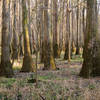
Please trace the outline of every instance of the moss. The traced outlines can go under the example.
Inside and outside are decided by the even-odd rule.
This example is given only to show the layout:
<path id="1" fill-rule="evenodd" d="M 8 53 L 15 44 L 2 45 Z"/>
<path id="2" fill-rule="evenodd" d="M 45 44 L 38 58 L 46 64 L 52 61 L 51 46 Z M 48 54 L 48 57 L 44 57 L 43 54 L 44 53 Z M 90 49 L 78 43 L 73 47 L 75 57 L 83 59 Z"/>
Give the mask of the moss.
<path id="1" fill-rule="evenodd" d="M 76 52 L 76 48 L 74 42 L 72 42 L 72 50 L 71 48 L 72 52 L 73 53 L 75 54 Z"/>
<path id="2" fill-rule="evenodd" d="M 51 68 L 52 70 L 56 70 L 56 68 L 53 56 L 50 57 L 50 62 Z"/>

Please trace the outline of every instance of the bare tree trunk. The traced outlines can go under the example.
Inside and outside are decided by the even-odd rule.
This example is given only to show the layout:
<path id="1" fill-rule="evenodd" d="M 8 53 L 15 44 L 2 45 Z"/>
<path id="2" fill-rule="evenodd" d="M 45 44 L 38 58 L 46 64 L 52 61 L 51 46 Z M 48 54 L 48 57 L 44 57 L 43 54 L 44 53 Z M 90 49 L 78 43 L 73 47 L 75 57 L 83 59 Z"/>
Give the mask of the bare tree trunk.
<path id="1" fill-rule="evenodd" d="M 26 0 L 22 0 L 22 21 L 23 29 L 24 43 L 24 54 L 23 63 L 21 71 L 24 72 L 30 72 L 34 71 L 33 61 L 32 58 L 30 48 L 29 37 L 28 24 L 28 14 L 27 16 L 28 12 L 28 5 L 27 7 L 28 3 L 27 5 L 28 1 Z"/>
<path id="2" fill-rule="evenodd" d="M 78 4 L 77 9 L 77 35 L 76 48 L 76 55 L 80 54 L 79 53 L 79 6 L 78 8 L 79 4 L 78 6 L 79 0 L 77 0 L 77 6 Z"/>
<path id="3" fill-rule="evenodd" d="M 13 28 L 13 36 L 12 49 L 12 56 L 13 60 L 18 58 L 18 44 L 19 46 L 18 40 L 18 36 L 17 25 L 16 21 L 17 23 L 16 16 L 16 12 L 17 14 L 16 9 L 16 2 L 17 4 L 16 0 L 14 2 L 14 15 Z"/>
<path id="4" fill-rule="evenodd" d="M 98 21 L 97 6 L 97 1 L 95 0 L 88 0 L 87 3 L 87 17 L 86 30 L 85 39 L 84 50 L 84 54 L 83 56 L 84 60 L 82 68 L 80 74 L 80 76 L 87 78 L 89 78 L 91 76 L 100 76 L 100 36 L 98 32 Z"/>
<path id="5" fill-rule="evenodd" d="M 13 75 L 13 71 L 10 57 L 10 42 L 8 41 L 9 39 L 9 33 L 10 35 L 9 30 L 9 23 L 10 17 L 9 19 L 10 14 L 9 11 L 10 7 L 9 9 L 10 1 L 8 0 L 3 0 L 2 11 L 2 49 L 1 54 L 2 52 L 1 57 L 0 72 L 0 76 L 7 76 L 8 77 Z"/>
<path id="6" fill-rule="evenodd" d="M 74 12 L 72 8 L 72 49 L 71 49 L 73 54 L 74 51 L 75 53 L 75 47 L 74 34 Z"/>
<path id="7" fill-rule="evenodd" d="M 18 34 L 19 32 L 19 48 L 17 49 L 19 49 L 18 53 L 19 51 L 19 56 L 23 56 L 24 51 L 23 53 L 24 49 L 23 51 L 23 41 L 22 28 L 22 0 L 19 0 L 19 23 L 18 21 L 19 25 L 18 28 L 19 26 L 18 30 L 19 28 Z"/>
<path id="8" fill-rule="evenodd" d="M 61 0 L 59 1 L 61 6 L 60 9 L 61 14 L 60 17 L 61 17 L 59 23 L 60 24 L 59 31 L 59 51 L 60 49 L 59 54 L 60 57 L 61 52 L 65 46 L 64 45 L 64 14 L 65 4 L 65 0 Z M 63 10 L 62 7 L 62 3 L 63 5 Z"/>
<path id="9" fill-rule="evenodd" d="M 66 13 L 67 13 L 66 16 L 67 14 L 66 19 L 66 43 L 65 48 L 66 46 L 65 52 L 64 59 L 69 61 L 70 63 L 71 55 L 71 47 L 70 34 L 70 17 L 69 4 L 71 2 L 68 1 Z"/>
<path id="10" fill-rule="evenodd" d="M 32 38 L 31 25 L 31 14 L 30 10 L 31 12 L 30 3 L 31 3 L 30 0 L 28 0 L 28 25 L 29 35 L 29 39 L 30 45 L 31 55 L 33 53 L 32 42 L 33 39 Z"/>
<path id="11" fill-rule="evenodd" d="M 53 54 L 53 49 L 51 41 L 51 35 L 48 28 L 49 28 L 48 23 L 48 4 L 49 0 L 44 0 L 44 8 L 45 6 L 43 13 L 44 17 L 43 15 L 44 27 L 44 36 L 43 43 L 44 47 L 43 45 L 44 49 L 44 70 L 46 70 L 50 69 L 55 70 L 56 68 L 54 59 Z"/>
<path id="12" fill-rule="evenodd" d="M 44 58 L 43 47 L 44 46 L 43 41 L 43 36 L 44 38 L 43 33 L 43 27 L 44 29 L 43 21 L 43 1 L 40 0 L 40 6 L 41 4 L 40 9 L 40 59 L 42 64 L 44 62 Z"/>
<path id="13" fill-rule="evenodd" d="M 57 11 L 57 4 L 58 0 L 53 0 L 53 47 L 54 57 L 57 58 L 59 54 L 59 49 L 58 42 L 58 38 L 57 25 L 57 18 L 58 20 Z"/>

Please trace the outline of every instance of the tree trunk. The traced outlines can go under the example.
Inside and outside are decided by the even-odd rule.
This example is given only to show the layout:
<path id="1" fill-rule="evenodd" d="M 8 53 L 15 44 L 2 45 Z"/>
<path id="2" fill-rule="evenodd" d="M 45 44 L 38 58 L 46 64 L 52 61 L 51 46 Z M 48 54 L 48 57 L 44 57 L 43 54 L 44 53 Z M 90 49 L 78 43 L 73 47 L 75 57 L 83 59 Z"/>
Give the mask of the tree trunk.
<path id="1" fill-rule="evenodd" d="M 78 4 L 77 8 L 77 34 L 76 47 L 76 55 L 79 55 L 79 7 L 78 6 L 80 5 L 78 5 L 79 0 L 77 0 L 77 6 Z"/>
<path id="2" fill-rule="evenodd" d="M 28 0 L 28 24 L 29 36 L 29 40 L 30 46 L 31 54 L 33 54 L 33 50 L 32 46 L 33 40 L 32 42 L 33 39 L 32 38 L 31 25 L 31 14 L 30 10 L 31 12 L 30 4 L 30 0 Z"/>
<path id="3" fill-rule="evenodd" d="M 66 42 L 65 49 L 66 47 L 65 52 L 64 59 L 69 61 L 70 63 L 71 55 L 71 47 L 70 43 L 71 45 L 70 41 L 71 43 L 70 38 L 70 17 L 69 4 L 71 2 L 68 1 L 67 9 L 66 14 L 67 12 L 66 21 Z"/>
<path id="4" fill-rule="evenodd" d="M 85 39 L 84 50 L 84 54 L 83 56 L 84 60 L 82 68 L 80 74 L 80 76 L 87 78 L 89 78 L 91 76 L 100 76 L 100 36 L 98 32 L 98 19 L 97 15 L 98 17 L 97 10 L 97 1 L 95 0 L 88 0 L 87 3 L 87 17 L 86 30 Z"/>
<path id="5" fill-rule="evenodd" d="M 43 27 L 44 29 L 43 20 L 43 1 L 40 0 L 40 6 L 41 4 L 40 9 L 40 60 L 42 64 L 44 61 L 44 57 L 43 44 L 44 46 L 43 41 L 43 36 L 44 38 L 43 33 Z M 41 8 L 42 8 L 42 9 L 41 10 Z"/>
<path id="6" fill-rule="evenodd" d="M 74 53 L 75 51 L 75 47 L 74 34 L 74 11 L 72 9 L 72 41 L 71 45 L 72 47 L 71 52 Z"/>
<path id="7" fill-rule="evenodd" d="M 22 0 L 22 22 L 23 30 L 24 44 L 24 54 L 23 63 L 21 71 L 24 72 L 30 72 L 34 71 L 33 61 L 32 58 L 30 48 L 29 37 L 28 24 L 28 14 L 27 16 L 28 12 L 28 5 L 27 7 L 28 3 L 27 5 L 28 1 L 26 0 Z"/>
<path id="8" fill-rule="evenodd" d="M 59 54 L 59 49 L 58 42 L 58 38 L 57 25 L 57 18 L 58 20 L 57 11 L 57 1 L 59 0 L 53 0 L 53 49 L 54 57 L 57 58 L 58 58 Z"/>
<path id="9" fill-rule="evenodd" d="M 56 68 L 54 59 L 53 54 L 53 49 L 51 41 L 51 35 L 49 31 L 48 20 L 48 4 L 49 0 L 44 0 L 44 7 L 45 7 L 43 11 L 43 16 L 44 14 L 43 18 L 44 24 L 44 37 L 43 41 L 44 55 L 44 70 L 46 70 L 50 69 L 55 70 Z"/>
<path id="10" fill-rule="evenodd" d="M 65 0 L 60 0 L 59 2 L 62 7 L 62 3 L 63 5 L 63 10 L 61 6 L 60 8 L 61 15 L 59 16 L 62 17 L 58 19 L 61 20 L 59 22 L 59 58 L 61 54 L 61 51 L 62 53 L 64 46 L 65 48 L 64 43 L 64 14 L 65 4 Z"/>
<path id="11" fill-rule="evenodd" d="M 0 76 L 5 76 L 9 77 L 13 75 L 13 71 L 10 57 L 10 42 L 8 41 L 9 39 L 9 33 L 10 35 L 9 30 L 9 22 L 10 18 L 9 17 L 10 15 L 9 10 L 10 8 L 9 7 L 10 1 L 8 0 L 3 0 L 2 11 L 2 47 L 1 54 L 2 52 L 1 57 L 0 72 Z"/>
<path id="12" fill-rule="evenodd" d="M 16 9 L 16 0 L 14 2 L 14 15 L 13 28 L 13 36 L 12 49 L 12 58 L 13 60 L 18 58 L 18 34 L 17 31 L 18 33 L 17 29 L 17 25 L 16 21 L 17 23 L 16 16 L 16 12 L 17 14 Z"/>
<path id="13" fill-rule="evenodd" d="M 19 23 L 18 21 L 19 25 L 18 27 L 20 28 L 18 28 L 19 32 L 18 30 L 19 36 L 19 47 L 18 50 L 19 48 L 18 54 L 19 52 L 19 56 L 23 56 L 24 51 L 23 53 L 24 49 L 23 51 L 23 41 L 22 28 L 22 0 L 19 0 Z"/>

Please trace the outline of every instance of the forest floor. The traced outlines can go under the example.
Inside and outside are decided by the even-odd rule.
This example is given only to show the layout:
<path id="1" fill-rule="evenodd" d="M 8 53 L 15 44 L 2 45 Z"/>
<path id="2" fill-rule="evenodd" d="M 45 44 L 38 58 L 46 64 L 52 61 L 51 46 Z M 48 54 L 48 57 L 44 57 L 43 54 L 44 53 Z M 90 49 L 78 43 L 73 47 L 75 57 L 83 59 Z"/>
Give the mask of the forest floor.
<path id="1" fill-rule="evenodd" d="M 100 79 L 99 77 L 87 79 L 80 78 L 78 75 L 80 71 L 82 64 L 82 58 L 78 56 L 76 57 L 77 56 L 73 57 L 73 58 L 70 63 L 61 59 L 57 59 L 56 62 L 56 66 L 60 69 L 56 71 L 48 71 L 38 70 L 38 88 L 35 87 L 36 84 L 35 83 L 31 83 L 30 80 L 36 76 L 35 73 L 19 73 L 20 63 L 18 64 L 16 63 L 17 66 L 14 67 L 15 75 L 13 78 L 0 78 L 0 100 L 100 100 Z M 39 64 L 37 65 L 41 68 L 43 65 L 44 64 Z"/>

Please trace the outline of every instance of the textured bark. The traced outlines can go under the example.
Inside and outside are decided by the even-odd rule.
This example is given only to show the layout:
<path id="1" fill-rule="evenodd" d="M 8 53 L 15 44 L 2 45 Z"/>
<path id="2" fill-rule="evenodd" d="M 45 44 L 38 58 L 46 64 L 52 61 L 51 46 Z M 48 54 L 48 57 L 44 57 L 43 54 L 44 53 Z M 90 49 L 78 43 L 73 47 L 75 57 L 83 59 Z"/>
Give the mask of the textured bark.
<path id="1" fill-rule="evenodd" d="M 40 59 L 42 64 L 44 62 L 44 58 L 43 47 L 43 9 L 41 9 L 43 6 L 43 1 L 39 0 L 41 1 L 40 14 Z"/>
<path id="2" fill-rule="evenodd" d="M 34 67 L 31 54 L 30 48 L 29 37 L 28 24 L 28 14 L 27 16 L 28 12 L 28 7 L 27 2 L 28 4 L 27 0 L 22 0 L 22 20 L 23 30 L 24 44 L 24 54 L 23 63 L 21 71 L 24 72 L 30 72 L 34 71 Z"/>
<path id="3" fill-rule="evenodd" d="M 66 14 L 67 12 L 66 21 L 66 43 L 65 48 L 66 46 L 65 52 L 64 59 L 69 61 L 70 63 L 71 55 L 71 47 L 70 34 L 70 11 L 68 10 L 69 8 L 69 3 L 71 2 L 68 1 L 67 9 Z"/>
<path id="4" fill-rule="evenodd" d="M 23 47 L 23 41 L 22 28 L 22 0 L 19 0 L 19 6 L 18 10 L 19 8 L 19 12 L 18 25 L 19 25 L 18 28 L 19 40 L 19 49 L 18 47 L 19 58 L 21 55 L 22 57 L 24 53 L 23 50 L 24 52 Z"/>
<path id="5" fill-rule="evenodd" d="M 18 44 L 19 46 L 18 36 L 17 25 L 16 21 L 17 22 L 16 18 L 17 20 L 16 12 L 17 14 L 16 9 L 16 5 L 17 7 L 16 2 L 17 4 L 16 0 L 14 2 L 14 15 L 13 28 L 13 36 L 12 49 L 12 58 L 14 59 L 18 59 Z"/>
<path id="6" fill-rule="evenodd" d="M 43 63 L 44 62 L 44 58 L 43 45 L 43 1 L 42 0 L 38 0 L 37 5 L 39 8 L 38 10 L 37 8 L 36 17 L 37 15 L 36 20 L 36 24 L 38 33 L 37 37 L 38 45 L 38 49 L 40 49 L 40 62 Z"/>
<path id="7" fill-rule="evenodd" d="M 57 18 L 58 20 L 57 13 L 57 1 L 59 0 L 54 0 L 52 1 L 53 3 L 53 26 L 52 24 L 53 28 L 53 48 L 54 56 L 56 59 L 59 55 L 59 51 L 58 40 L 57 41 L 58 37 L 57 26 Z"/>
<path id="8" fill-rule="evenodd" d="M 74 41 L 75 43 L 74 38 L 74 28 L 73 30 L 74 26 L 74 11 L 72 11 L 72 41 L 71 45 L 72 47 L 71 51 L 72 53 L 75 52 L 75 44 Z"/>
<path id="9" fill-rule="evenodd" d="M 30 46 L 31 54 L 33 54 L 33 50 L 32 46 L 33 40 L 32 42 L 33 39 L 32 38 L 31 25 L 31 13 L 30 2 L 31 4 L 30 0 L 28 0 L 28 24 L 29 36 L 29 40 Z"/>
<path id="10" fill-rule="evenodd" d="M 9 39 L 9 33 L 10 35 L 9 30 L 9 15 L 10 17 L 9 13 L 10 15 L 9 11 L 10 7 L 9 9 L 9 2 L 10 4 L 9 0 L 3 0 L 2 11 L 2 47 L 1 54 L 2 52 L 1 57 L 0 72 L 0 76 L 5 76 L 9 77 L 13 75 L 13 71 L 10 57 L 10 42 L 8 41 Z"/>
<path id="11" fill-rule="evenodd" d="M 50 0 L 44 0 L 44 5 L 46 9 L 43 10 L 43 13 L 44 17 L 43 15 L 44 27 L 44 39 L 43 40 L 44 44 L 43 42 L 44 56 L 44 70 L 49 70 L 47 69 L 55 70 L 56 68 L 54 59 L 53 54 L 53 49 L 51 39 L 51 35 L 49 31 L 48 20 L 48 1 Z"/>
<path id="12" fill-rule="evenodd" d="M 87 3 L 87 17 L 86 30 L 85 39 L 84 50 L 84 54 L 83 56 L 84 60 L 82 68 L 80 74 L 80 76 L 88 78 L 88 77 L 93 76 L 100 76 L 100 36 L 98 32 L 98 19 L 97 14 L 98 16 L 97 11 L 97 1 L 95 0 L 88 0 Z"/>
<path id="13" fill-rule="evenodd" d="M 81 54 L 79 52 L 79 7 L 77 7 L 77 35 L 76 48 L 76 55 L 77 55 Z M 77 5 L 79 1 L 80 0 L 77 0 Z"/>

